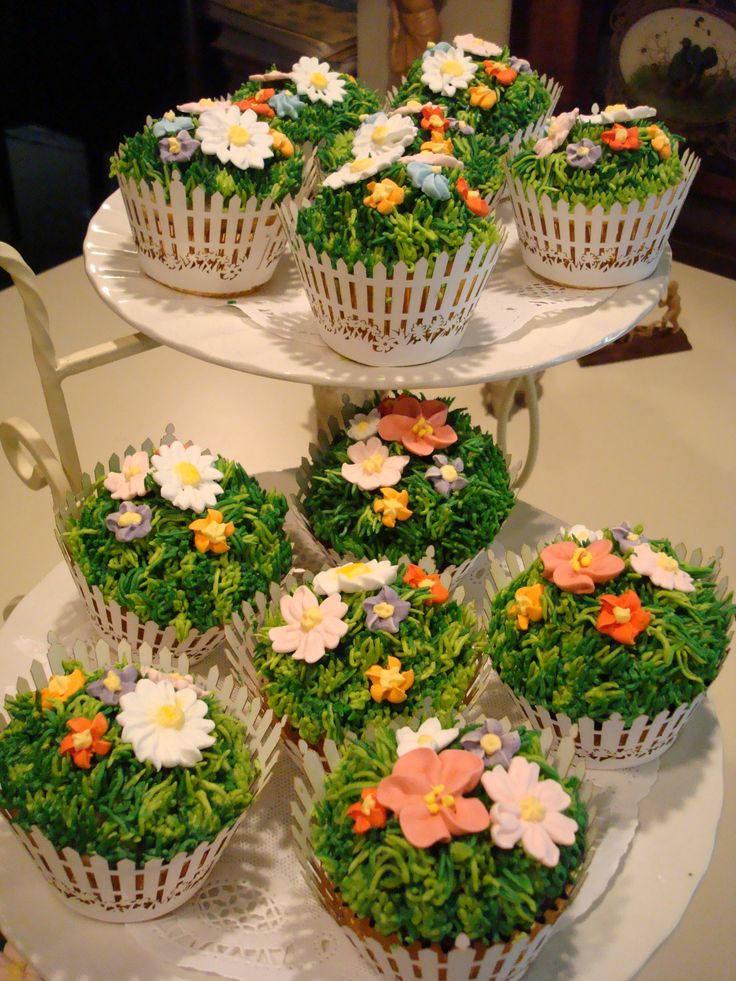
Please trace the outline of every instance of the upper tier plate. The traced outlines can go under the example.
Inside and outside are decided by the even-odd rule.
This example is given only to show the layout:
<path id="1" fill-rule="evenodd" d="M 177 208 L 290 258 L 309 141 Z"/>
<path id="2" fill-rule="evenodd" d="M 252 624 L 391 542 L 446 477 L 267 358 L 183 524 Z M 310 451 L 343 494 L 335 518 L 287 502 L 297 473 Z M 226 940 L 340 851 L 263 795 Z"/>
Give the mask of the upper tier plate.
<path id="1" fill-rule="evenodd" d="M 488 288 L 484 291 L 461 348 L 437 362 L 404 368 L 367 367 L 347 360 L 327 347 L 320 338 L 290 258 L 283 258 L 271 283 L 232 306 L 222 300 L 187 295 L 162 286 L 139 271 L 136 251 L 119 190 L 109 197 L 91 221 L 84 245 L 86 271 L 102 298 L 118 315 L 151 338 L 194 357 L 246 372 L 316 385 L 383 389 L 399 387 L 420 388 L 456 386 L 515 377 L 580 357 L 613 341 L 637 324 L 656 304 L 670 275 L 671 252 L 665 252 L 653 277 L 612 291 L 577 291 L 576 309 L 560 310 L 562 292 L 540 280 L 524 287 L 524 298 L 514 285 L 532 277 L 524 268 L 510 213 L 502 208 L 500 216 L 509 229 L 509 239 Z M 536 301 L 536 294 L 544 294 L 545 313 L 526 320 L 520 307 Z M 507 310 L 517 318 L 518 327 L 508 330 L 509 320 L 499 313 Z M 580 308 L 603 297 L 603 302 Z"/>

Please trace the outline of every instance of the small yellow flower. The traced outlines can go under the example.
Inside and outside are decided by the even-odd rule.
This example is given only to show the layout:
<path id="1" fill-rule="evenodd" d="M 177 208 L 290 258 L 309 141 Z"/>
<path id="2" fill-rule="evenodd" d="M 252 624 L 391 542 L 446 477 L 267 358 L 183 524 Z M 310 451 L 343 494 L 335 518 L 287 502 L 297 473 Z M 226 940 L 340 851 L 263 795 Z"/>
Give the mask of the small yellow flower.
<path id="1" fill-rule="evenodd" d="M 66 701 L 86 684 L 86 676 L 78 667 L 68 675 L 54 675 L 49 680 L 48 686 L 41 690 L 42 704 L 42 709 L 51 708 L 54 700 Z"/>
<path id="2" fill-rule="evenodd" d="M 287 136 L 283 133 L 273 129 L 269 129 L 269 133 L 273 139 L 273 149 L 282 154 L 283 157 L 289 158 L 293 156 L 294 150 L 294 146 Z"/>
<path id="3" fill-rule="evenodd" d="M 397 205 L 403 203 L 405 194 L 404 188 L 399 186 L 392 179 L 385 178 L 379 182 L 371 181 L 368 185 L 368 189 L 372 193 L 364 198 L 364 204 L 377 210 L 382 214 L 387 215 L 391 213 Z"/>
<path id="4" fill-rule="evenodd" d="M 672 152 L 670 138 L 661 130 L 660 126 L 652 125 L 647 127 L 646 131 L 650 138 L 651 142 L 651 146 L 658 154 L 661 160 L 665 160 L 670 158 Z"/>
<path id="5" fill-rule="evenodd" d="M 440 154 L 454 155 L 454 145 L 450 139 L 442 139 L 443 135 L 442 131 L 433 131 L 431 135 L 431 141 L 427 141 L 421 144 L 421 151 L 427 151 Z"/>
<path id="6" fill-rule="evenodd" d="M 381 702 L 385 699 L 394 704 L 398 704 L 406 700 L 406 691 L 414 684 L 414 673 L 412 669 L 402 672 L 400 659 L 389 655 L 386 669 L 377 664 L 368 669 L 365 674 L 371 681 L 370 694 L 375 701 Z"/>
<path id="7" fill-rule="evenodd" d="M 470 87 L 468 90 L 470 97 L 470 102 L 471 106 L 476 106 L 484 110 L 489 110 L 493 108 L 498 101 L 498 94 L 488 86 L 482 85 Z"/>
<path id="8" fill-rule="evenodd" d="M 544 584 L 536 584 L 532 586 L 519 588 L 515 594 L 515 602 L 510 606 L 508 611 L 510 616 L 516 616 L 518 629 L 527 630 L 530 622 L 537 622 L 543 618 L 543 611 L 541 600 L 544 589 Z"/>
<path id="9" fill-rule="evenodd" d="M 211 551 L 217 554 L 222 554 L 230 549 L 226 539 L 234 533 L 235 527 L 232 522 L 224 523 L 222 513 L 214 509 L 208 508 L 207 518 L 197 519 L 188 526 L 190 530 L 195 531 L 194 542 L 196 550 L 203 553 Z"/>
<path id="10" fill-rule="evenodd" d="M 390 487 L 380 487 L 383 498 L 374 500 L 373 505 L 373 511 L 382 515 L 382 523 L 389 528 L 394 528 L 397 520 L 402 521 L 406 520 L 414 514 L 408 507 L 408 490 L 397 491 Z"/>

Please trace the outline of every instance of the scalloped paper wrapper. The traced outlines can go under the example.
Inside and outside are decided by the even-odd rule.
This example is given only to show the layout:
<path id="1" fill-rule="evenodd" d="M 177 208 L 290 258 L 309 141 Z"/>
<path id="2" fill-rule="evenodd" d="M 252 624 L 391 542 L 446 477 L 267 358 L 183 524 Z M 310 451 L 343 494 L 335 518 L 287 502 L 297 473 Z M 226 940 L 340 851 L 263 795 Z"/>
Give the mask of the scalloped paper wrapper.
<path id="1" fill-rule="evenodd" d="M 403 946 L 397 938 L 382 935 L 373 929 L 368 919 L 360 919 L 342 902 L 338 890 L 333 886 L 313 852 L 310 828 L 313 807 L 323 796 L 326 776 L 339 765 L 339 750 L 328 740 L 325 746 L 325 758 L 305 747 L 302 769 L 307 780 L 295 779 L 295 798 L 291 804 L 295 849 L 308 885 L 315 896 L 333 917 L 361 957 L 381 975 L 400 981 L 411 979 L 430 981 L 512 981 L 522 977 L 546 941 L 552 936 L 558 919 L 583 882 L 596 847 L 595 810 L 589 807 L 588 849 L 585 860 L 568 895 L 558 900 L 555 909 L 545 912 L 545 921 L 536 923 L 528 934 L 520 934 L 514 941 L 487 946 L 479 942 L 460 944 L 447 953 L 436 943 L 423 947 L 418 943 Z M 543 733 L 543 748 L 548 759 L 553 760 L 557 769 L 563 776 L 570 772 L 582 779 L 584 768 L 579 761 L 573 761 L 574 749 L 569 739 L 559 743 L 554 753 L 550 752 L 552 733 Z"/>
<path id="2" fill-rule="evenodd" d="M 325 343 L 340 354 L 363 365 L 403 366 L 427 363 L 444 357 L 458 346 L 501 252 L 506 236 L 505 230 L 499 226 L 499 241 L 488 248 L 482 246 L 473 254 L 469 237 L 453 257 L 444 252 L 437 256 L 433 272 L 428 274 L 426 258 L 420 259 L 411 273 L 403 263 L 398 263 L 390 275 L 380 263 L 369 276 L 361 262 L 350 272 L 341 258 L 334 265 L 326 253 L 318 256 L 313 246 L 307 247 L 296 232 L 298 205 L 293 201 L 280 204 L 279 210 L 289 235 L 293 257 L 321 336 Z"/>
<path id="3" fill-rule="evenodd" d="M 257 592 L 252 603 L 242 602 L 242 615 L 234 613 L 232 624 L 226 626 L 225 631 L 227 642 L 226 652 L 228 659 L 252 697 L 261 701 L 264 712 L 269 706 L 264 688 L 253 661 L 253 655 L 257 645 L 256 635 L 261 626 L 270 607 L 277 605 L 281 597 L 297 585 L 311 583 L 314 575 L 307 571 L 297 577 L 290 574 L 281 585 L 272 583 L 269 597 Z M 281 720 L 283 742 L 290 755 L 300 767 L 303 763 L 303 752 L 309 748 L 314 749 L 326 763 L 325 748 L 331 741 L 322 738 L 316 746 L 311 746 L 302 738 L 287 716 Z M 465 695 L 464 703 L 471 707 L 479 699 L 494 674 L 488 657 L 479 661 L 478 670 Z M 461 585 L 454 585 L 449 570 L 441 573 L 441 581 L 450 591 L 451 598 L 464 603 L 464 591 Z M 429 573 L 436 571 L 430 557 L 424 557 L 419 564 Z M 426 698 L 423 715 L 433 714 L 430 700 Z M 400 562 L 409 562 L 405 557 Z"/>
<path id="4" fill-rule="evenodd" d="M 504 685 L 508 693 L 535 729 L 548 729 L 553 732 L 556 740 L 573 738 L 576 753 L 585 759 L 589 770 L 603 770 L 622 769 L 642 765 L 658 758 L 672 745 L 687 722 L 703 701 L 706 692 L 701 693 L 691 702 L 682 704 L 675 709 L 662 711 L 653 718 L 641 715 L 628 727 L 617 712 L 604 722 L 585 717 L 572 720 L 563 713 L 554 713 L 541 706 L 530 704 L 525 697 Z M 520 555 L 508 551 L 503 561 L 491 557 L 489 576 L 486 581 L 487 600 L 491 601 L 498 591 L 510 582 L 536 559 L 538 552 L 547 542 L 540 542 L 536 551 L 525 545 Z M 703 557 L 700 548 L 688 556 L 684 545 L 680 544 L 675 550 L 680 560 L 699 565 Z M 720 548 L 710 561 L 715 562 L 715 575 L 720 573 L 720 562 L 723 552 Z M 728 587 L 728 580 L 720 580 L 718 586 L 719 595 L 724 595 Z M 728 650 L 728 645 L 722 657 L 721 666 Z"/>
<path id="5" fill-rule="evenodd" d="M 203 842 L 193 852 L 180 854 L 168 862 L 158 859 L 150 860 L 141 868 L 128 859 L 113 865 L 99 855 L 83 855 L 68 846 L 59 852 L 35 825 L 29 833 L 15 823 L 8 812 L 0 811 L 48 882 L 68 906 L 84 916 L 108 922 L 131 923 L 157 918 L 181 906 L 201 888 L 246 815 L 246 811 L 211 842 Z M 259 701 L 250 700 L 245 690 L 236 687 L 231 676 L 221 677 L 214 666 L 200 681 L 202 686 L 216 694 L 227 711 L 245 725 L 248 735 L 248 747 L 262 767 L 253 788 L 255 800 L 267 784 L 278 758 L 281 726 Z M 131 660 L 131 647 L 122 643 L 116 650 L 102 641 L 91 647 L 79 641 L 72 650 L 53 642 L 47 657 L 53 673 L 63 673 L 62 661 L 73 658 L 81 662 L 83 670 L 91 671 L 113 665 L 121 659 Z M 32 682 L 19 677 L 16 690 L 20 693 L 44 687 L 48 680 L 47 671 L 35 660 L 30 669 Z M 175 658 L 166 650 L 156 660 L 156 668 L 187 673 L 188 661 L 185 655 Z M 133 658 L 145 668 L 155 663 L 151 650 L 144 645 Z M 6 723 L 0 712 L 0 728 Z"/>
<path id="6" fill-rule="evenodd" d="M 507 182 L 524 262 L 532 272 L 556 283 L 579 288 L 620 286 L 639 281 L 652 274 L 666 248 L 672 230 L 700 165 L 700 159 L 687 149 L 682 158 L 684 177 L 678 185 L 668 189 L 660 196 L 651 195 L 642 205 L 637 199 L 625 206 L 616 202 L 608 213 L 600 205 L 588 210 L 582 202 L 572 207 L 562 199 L 554 205 L 546 193 L 539 201 L 531 185 L 525 190 L 519 178 L 514 179 L 507 169 Z"/>

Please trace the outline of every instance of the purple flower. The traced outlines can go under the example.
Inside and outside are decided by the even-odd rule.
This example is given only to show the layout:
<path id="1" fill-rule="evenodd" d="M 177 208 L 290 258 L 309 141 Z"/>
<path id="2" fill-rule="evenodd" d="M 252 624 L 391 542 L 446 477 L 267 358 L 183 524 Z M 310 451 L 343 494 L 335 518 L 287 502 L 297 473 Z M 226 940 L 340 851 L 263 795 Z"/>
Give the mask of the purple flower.
<path id="1" fill-rule="evenodd" d="M 461 459 L 457 458 L 450 462 L 444 454 L 437 454 L 432 457 L 436 465 L 426 471 L 425 475 L 432 483 L 436 491 L 444 496 L 448 496 L 452 492 L 461 490 L 468 485 L 468 480 L 459 475 L 464 471 L 464 465 Z"/>
<path id="2" fill-rule="evenodd" d="M 585 169 L 590 169 L 595 165 L 602 155 L 602 147 L 594 143 L 586 137 L 575 143 L 569 143 L 566 149 L 566 158 L 569 165 L 576 168 Z"/>
<path id="3" fill-rule="evenodd" d="M 122 669 L 111 668 L 104 677 L 88 685 L 86 689 L 87 694 L 109 706 L 118 705 L 121 696 L 134 690 L 137 682 L 138 672 L 134 665 L 129 665 Z"/>
<path id="4" fill-rule="evenodd" d="M 129 542 L 134 539 L 145 537 L 151 530 L 152 511 L 148 505 L 137 505 L 125 500 L 121 505 L 119 511 L 109 514 L 106 519 L 106 526 L 110 532 L 114 532 L 118 542 Z"/>
<path id="5" fill-rule="evenodd" d="M 618 526 L 611 529 L 612 534 L 621 552 L 631 551 L 637 547 L 650 541 L 647 537 L 633 529 L 629 522 L 624 521 Z"/>
<path id="6" fill-rule="evenodd" d="M 530 62 L 528 60 L 512 56 L 508 58 L 508 65 L 520 74 L 525 74 L 532 73 Z"/>
<path id="7" fill-rule="evenodd" d="M 500 763 L 504 768 L 508 768 L 513 757 L 519 750 L 521 741 L 518 732 L 514 730 L 506 732 L 500 722 L 493 718 L 487 718 L 482 725 L 475 730 L 464 735 L 461 740 L 462 748 L 483 760 L 485 768 L 491 768 Z"/>
<path id="8" fill-rule="evenodd" d="M 450 118 L 450 128 L 458 130 L 461 135 L 471 135 L 475 133 L 475 128 L 471 125 L 459 119 L 454 118 Z"/>
<path id="9" fill-rule="evenodd" d="M 395 590 L 388 586 L 384 586 L 378 594 L 365 600 L 363 604 L 366 615 L 368 629 L 375 631 L 383 630 L 390 633 L 397 633 L 400 624 L 407 616 L 411 608 L 410 602 L 403 600 Z"/>
<path id="10" fill-rule="evenodd" d="M 189 136 L 185 130 L 181 130 L 176 136 L 165 137 L 159 141 L 159 150 L 161 159 L 166 163 L 189 161 L 200 146 L 200 142 Z"/>

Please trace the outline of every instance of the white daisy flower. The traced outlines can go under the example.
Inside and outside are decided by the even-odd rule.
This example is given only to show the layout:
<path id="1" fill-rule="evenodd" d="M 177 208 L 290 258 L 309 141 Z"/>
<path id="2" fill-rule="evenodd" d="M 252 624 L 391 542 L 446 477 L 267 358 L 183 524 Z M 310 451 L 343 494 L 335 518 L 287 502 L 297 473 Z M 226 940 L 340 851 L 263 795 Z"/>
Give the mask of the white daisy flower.
<path id="1" fill-rule="evenodd" d="M 154 453 L 151 459 L 153 480 L 161 487 L 161 496 L 180 509 L 201 512 L 206 508 L 216 506 L 216 497 L 224 492 L 219 483 L 223 474 L 212 465 L 215 456 L 203 453 L 197 444 L 186 447 L 178 440 L 168 446 L 162 444 L 158 453 Z"/>
<path id="2" fill-rule="evenodd" d="M 202 152 L 209 155 L 216 155 L 222 164 L 231 162 L 240 169 L 256 168 L 263 169 L 265 160 L 273 156 L 273 138 L 270 132 L 268 123 L 260 121 L 254 112 L 249 109 L 242 113 L 236 105 L 224 108 L 215 108 L 204 111 L 199 118 L 196 136 L 201 142 Z"/>
<path id="3" fill-rule="evenodd" d="M 390 166 L 402 156 L 404 147 L 400 144 L 379 155 L 371 157 L 366 157 L 350 161 L 324 179 L 323 186 L 335 189 L 339 189 L 349 184 L 356 183 L 374 175 Z"/>
<path id="4" fill-rule="evenodd" d="M 119 713 L 116 720 L 122 727 L 122 741 L 131 744 L 137 759 L 141 762 L 150 761 L 157 770 L 179 766 L 191 767 L 203 759 L 201 751 L 213 745 L 216 738 L 210 734 L 215 727 L 214 721 L 206 718 L 208 707 L 191 687 L 176 691 L 171 681 L 164 680 L 156 682 L 144 677 L 138 681 L 134 690 L 121 696 Z"/>
<path id="5" fill-rule="evenodd" d="M 402 149 L 410 145 L 417 135 L 417 129 L 411 119 L 404 116 L 395 115 L 390 117 L 381 111 L 373 115 L 360 126 L 356 132 L 352 146 L 353 156 L 357 159 L 378 156 L 391 151 L 398 147 Z"/>
<path id="6" fill-rule="evenodd" d="M 350 563 L 338 567 L 326 569 L 315 576 L 313 582 L 314 591 L 319 595 L 325 595 L 329 596 L 339 592 L 347 593 L 360 592 L 379 589 L 380 587 L 394 583 L 397 575 L 398 566 L 393 564 L 388 560 L 374 560 Z"/>
<path id="7" fill-rule="evenodd" d="M 458 48 L 450 47 L 446 50 L 434 49 L 424 58 L 421 79 L 433 92 L 453 96 L 458 89 L 465 89 L 477 70 L 477 66 L 474 61 Z"/>
<path id="8" fill-rule="evenodd" d="M 563 536 L 569 536 L 575 538 L 580 544 L 584 545 L 594 541 L 598 541 L 603 539 L 603 530 L 593 530 L 582 524 L 576 524 L 566 530 L 563 525 L 560 530 Z"/>
<path id="9" fill-rule="evenodd" d="M 376 408 L 367 413 L 358 413 L 353 416 L 347 429 L 347 435 L 354 440 L 364 440 L 377 434 L 381 416 L 379 410 Z"/>
<path id="10" fill-rule="evenodd" d="M 342 102 L 345 95 L 345 80 L 341 78 L 338 72 L 331 71 L 328 62 L 320 62 L 317 58 L 303 56 L 292 67 L 291 76 L 296 86 L 298 94 L 307 96 L 312 103 L 320 101 L 330 105 L 336 102 Z"/>
<path id="11" fill-rule="evenodd" d="M 473 55 L 483 58 L 494 58 L 500 56 L 503 52 L 503 48 L 495 43 L 487 41 L 472 34 L 454 36 L 453 43 L 456 48 Z"/>
<path id="12" fill-rule="evenodd" d="M 598 104 L 593 104 L 591 115 L 579 115 L 579 122 L 601 125 L 635 121 L 656 116 L 657 109 L 643 105 L 628 108 L 625 104 L 617 104 L 609 105 L 599 111 Z"/>

